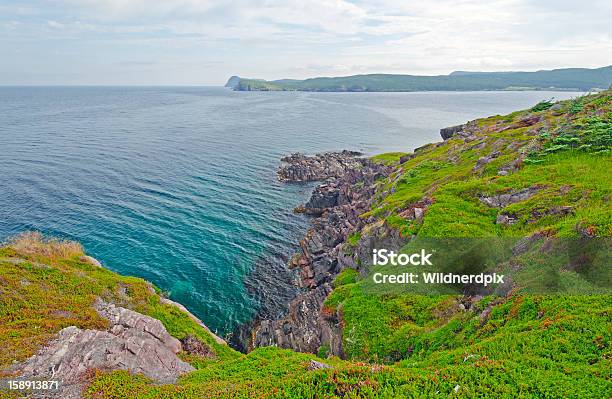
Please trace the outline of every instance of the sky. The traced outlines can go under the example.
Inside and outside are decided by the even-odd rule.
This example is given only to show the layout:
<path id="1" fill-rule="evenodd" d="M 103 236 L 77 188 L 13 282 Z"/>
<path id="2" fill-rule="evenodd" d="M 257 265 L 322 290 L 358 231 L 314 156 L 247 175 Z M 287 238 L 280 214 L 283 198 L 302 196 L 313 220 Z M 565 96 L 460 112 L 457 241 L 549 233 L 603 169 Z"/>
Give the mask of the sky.
<path id="1" fill-rule="evenodd" d="M 334 0 L 297 1 L 293 0 L 26 0 L 14 1 L 0 0 L 0 85 L 223 85 L 231 75 L 267 79 L 339 76 L 368 73 L 393 73 L 423 75 L 447 74 L 455 70 L 488 71 L 536 70 L 569 67 L 600 67 L 612 64 L 612 0 L 491 0 L 487 1 L 409 0 Z"/>

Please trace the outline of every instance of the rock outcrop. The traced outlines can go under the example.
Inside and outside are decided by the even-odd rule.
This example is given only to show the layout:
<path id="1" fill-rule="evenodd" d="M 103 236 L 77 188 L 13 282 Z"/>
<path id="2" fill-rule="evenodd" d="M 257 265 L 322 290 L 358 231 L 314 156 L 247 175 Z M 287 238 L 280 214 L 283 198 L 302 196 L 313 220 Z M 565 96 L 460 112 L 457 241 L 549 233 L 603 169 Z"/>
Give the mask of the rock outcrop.
<path id="1" fill-rule="evenodd" d="M 532 197 L 539 192 L 543 188 L 540 186 L 534 186 L 521 190 L 509 193 L 496 195 L 492 196 L 481 196 L 480 201 L 490 207 L 495 208 L 504 208 L 509 205 L 515 203 L 519 202 L 524 201 Z"/>
<path id="2" fill-rule="evenodd" d="M 255 323 L 249 348 L 274 345 L 303 352 L 316 353 L 321 346 L 329 347 L 329 354 L 342 355 L 341 330 L 337 316 L 326 314 L 322 310 L 323 304 L 332 289 L 331 282 L 343 268 L 355 266 L 354 261 L 341 250 L 349 234 L 362 228 L 368 222 L 359 216 L 369 210 L 375 191 L 375 181 L 390 174 L 391 168 L 360 157 L 354 152 L 345 151 L 338 153 L 317 154 L 313 157 L 294 155 L 282 159 L 288 163 L 279 169 L 279 179 L 287 181 L 327 180 L 315 188 L 309 201 L 295 210 L 317 216 L 312 221 L 312 226 L 300 243 L 301 251 L 292 258 L 289 265 L 299 270 L 299 285 L 305 290 L 291 301 L 287 315 L 283 318 L 275 320 L 260 320 Z"/>
<path id="3" fill-rule="evenodd" d="M 444 141 L 448 140 L 452 137 L 457 137 L 463 139 L 466 143 L 473 141 L 477 139 L 477 135 L 478 127 L 475 121 L 471 121 L 464 124 L 450 127 L 444 128 L 440 130 L 440 134 Z M 438 143 L 430 144 L 429 145 L 439 146 L 445 144 L 442 142 Z"/>
<path id="4" fill-rule="evenodd" d="M 279 180 L 295 182 L 318 181 L 324 180 L 330 178 L 337 178 L 343 176 L 346 171 L 358 168 L 363 164 L 364 160 L 357 157 L 362 154 L 358 152 L 345 150 L 341 152 L 330 152 L 309 156 L 299 153 L 295 153 L 280 160 L 284 163 L 279 169 L 277 173 Z"/>
<path id="5" fill-rule="evenodd" d="M 133 373 L 142 374 L 160 383 L 174 383 L 179 375 L 194 370 L 192 366 L 178 358 L 176 354 L 182 350 L 181 342 L 170 335 L 160 321 L 140 313 L 97 300 L 95 307 L 99 314 L 110 322 L 107 331 L 93 330 L 83 330 L 74 326 L 67 327 L 61 330 L 53 341 L 17 368 L 19 375 L 18 380 L 56 380 L 61 382 L 58 390 L 44 392 L 41 397 L 70 398 L 79 398 L 82 387 L 90 370 L 128 370 Z"/>
<path id="6" fill-rule="evenodd" d="M 465 126 L 464 124 L 460 125 L 459 125 L 443 128 L 440 130 L 440 134 L 443 140 L 446 140 L 452 137 L 457 133 L 463 130 Z"/>

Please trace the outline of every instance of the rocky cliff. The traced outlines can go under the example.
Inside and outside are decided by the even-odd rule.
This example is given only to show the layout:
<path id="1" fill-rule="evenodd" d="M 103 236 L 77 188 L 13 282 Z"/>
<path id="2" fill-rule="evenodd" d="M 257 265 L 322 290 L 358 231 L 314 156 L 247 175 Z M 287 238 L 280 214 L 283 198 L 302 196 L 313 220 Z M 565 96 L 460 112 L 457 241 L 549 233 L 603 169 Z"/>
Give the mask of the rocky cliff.
<path id="1" fill-rule="evenodd" d="M 353 288 L 358 293 L 368 271 L 373 248 L 401 249 L 413 237 L 497 237 L 509 243 L 513 237 L 524 238 L 515 243 L 509 256 L 499 261 L 496 270 L 507 270 L 506 283 L 497 287 L 496 293 L 505 296 L 519 288 L 541 292 L 542 286 L 527 280 L 532 265 L 516 257 L 518 247 L 529 241 L 530 256 L 540 256 L 555 247 L 557 252 L 568 252 L 567 241 L 553 237 L 570 236 L 593 237 L 610 231 L 599 200 L 584 189 L 584 181 L 577 175 L 566 174 L 568 169 L 583 168 L 591 170 L 590 179 L 597 175 L 590 163 L 609 161 L 610 131 L 609 113 L 602 110 L 602 104 L 609 104 L 611 96 L 607 93 L 555 104 L 544 100 L 529 110 L 515 112 L 507 116 L 496 116 L 441 129 L 442 142 L 425 145 L 408 154 L 388 154 L 368 159 L 348 151 L 310 156 L 295 154 L 284 158 L 278 174 L 280 180 L 290 182 L 323 181 L 313 192 L 309 200 L 294 210 L 313 216 L 310 228 L 300 243 L 301 249 L 291 260 L 289 266 L 299 271 L 299 284 L 305 290 L 291 301 L 287 315 L 277 320 L 263 319 L 255 323 L 248 347 L 278 346 L 304 352 L 333 354 L 338 356 L 373 358 L 369 351 L 370 338 L 362 337 L 363 344 L 357 344 L 350 336 L 352 328 L 368 330 L 368 323 L 377 324 L 374 320 L 365 321 L 357 308 L 351 316 L 335 303 L 346 301 L 346 292 L 336 293 L 333 280 L 345 269 L 357 271 L 362 281 Z M 467 297 L 449 304 L 447 319 L 491 291 L 465 287 L 457 292 Z M 563 265 L 562 259 L 550 271 L 551 279 L 567 278 L 557 272 L 579 267 Z M 399 359 L 410 353 L 395 353 L 389 348 L 377 355 L 389 360 Z M 589 208 L 589 223 L 578 217 L 577 207 Z M 348 296 L 352 305 L 363 294 L 354 293 Z M 596 282 L 578 271 L 587 286 Z M 584 263 L 568 253 L 569 264 Z M 359 348 L 347 354 L 346 342 Z M 546 238 L 546 245 L 540 249 L 541 237 Z"/>
<path id="2" fill-rule="evenodd" d="M 370 209 L 377 181 L 388 176 L 391 168 L 361 157 L 358 152 L 344 151 L 338 153 L 327 153 L 310 156 L 295 154 L 282 159 L 283 163 L 277 174 L 280 180 L 290 182 L 325 181 L 315 188 L 308 202 L 298 207 L 295 211 L 313 215 L 310 228 L 300 243 L 301 251 L 293 256 L 288 267 L 299 270 L 299 285 L 305 290 L 291 301 L 286 317 L 276 320 L 261 320 L 256 323 L 249 348 L 272 345 L 299 351 L 315 353 L 322 347 L 329 347 L 330 353 L 342 355 L 341 327 L 335 314 L 324 314 L 323 303 L 332 289 L 332 281 L 344 267 L 355 265 L 355 260 L 346 254 L 343 247 L 349 235 L 361 229 L 367 221 L 361 218 L 362 214 Z"/>

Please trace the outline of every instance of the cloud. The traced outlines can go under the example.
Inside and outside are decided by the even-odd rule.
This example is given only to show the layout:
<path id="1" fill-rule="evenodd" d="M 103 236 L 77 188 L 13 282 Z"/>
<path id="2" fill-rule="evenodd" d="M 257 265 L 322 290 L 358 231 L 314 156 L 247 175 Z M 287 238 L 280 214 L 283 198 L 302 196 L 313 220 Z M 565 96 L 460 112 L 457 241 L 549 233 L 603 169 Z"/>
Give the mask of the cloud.
<path id="1" fill-rule="evenodd" d="M 231 1 L 209 0 L 25 0 L 0 4 L 0 50 L 25 54 L 22 62 L 34 62 L 56 52 L 74 54 L 72 68 L 90 69 L 92 78 L 105 72 L 119 77 L 122 68 L 138 69 L 138 62 L 148 62 L 155 57 L 164 58 L 154 65 L 142 64 L 144 80 L 148 70 L 158 68 L 154 78 L 161 76 L 188 78 L 192 70 L 163 70 L 170 65 L 208 65 L 210 83 L 222 83 L 228 73 L 267 78 L 292 77 L 377 72 L 437 74 L 459 69 L 511 70 L 548 68 L 568 66 L 599 66 L 610 63 L 612 56 L 612 1 L 594 0 L 582 5 L 570 0 L 437 0 L 433 1 L 393 0 L 237 0 Z M 163 62 L 165 58 L 184 62 Z M 58 65 L 66 61 L 56 59 Z"/>

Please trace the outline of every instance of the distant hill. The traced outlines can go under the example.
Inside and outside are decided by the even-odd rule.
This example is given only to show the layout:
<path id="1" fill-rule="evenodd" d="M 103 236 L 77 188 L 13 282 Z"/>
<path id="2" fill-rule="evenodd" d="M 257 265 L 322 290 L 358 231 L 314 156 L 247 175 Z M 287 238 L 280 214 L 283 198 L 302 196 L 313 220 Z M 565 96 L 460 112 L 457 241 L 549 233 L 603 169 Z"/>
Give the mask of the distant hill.
<path id="1" fill-rule="evenodd" d="M 612 66 L 594 69 L 582 68 L 572 68 L 536 71 L 537 72 L 475 72 L 457 71 L 448 75 L 426 76 L 386 74 L 377 74 L 357 75 L 342 77 L 321 77 L 302 80 L 285 79 L 269 81 L 258 79 L 248 79 L 232 76 L 225 86 L 240 91 L 318 91 L 341 92 L 391 92 L 414 91 L 468 91 L 491 90 L 576 90 L 585 91 L 609 88 L 612 84 Z"/>
<path id="2" fill-rule="evenodd" d="M 228 80 L 224 87 L 235 89 L 236 87 L 239 83 L 241 79 L 240 77 L 236 76 L 231 76 Z"/>

